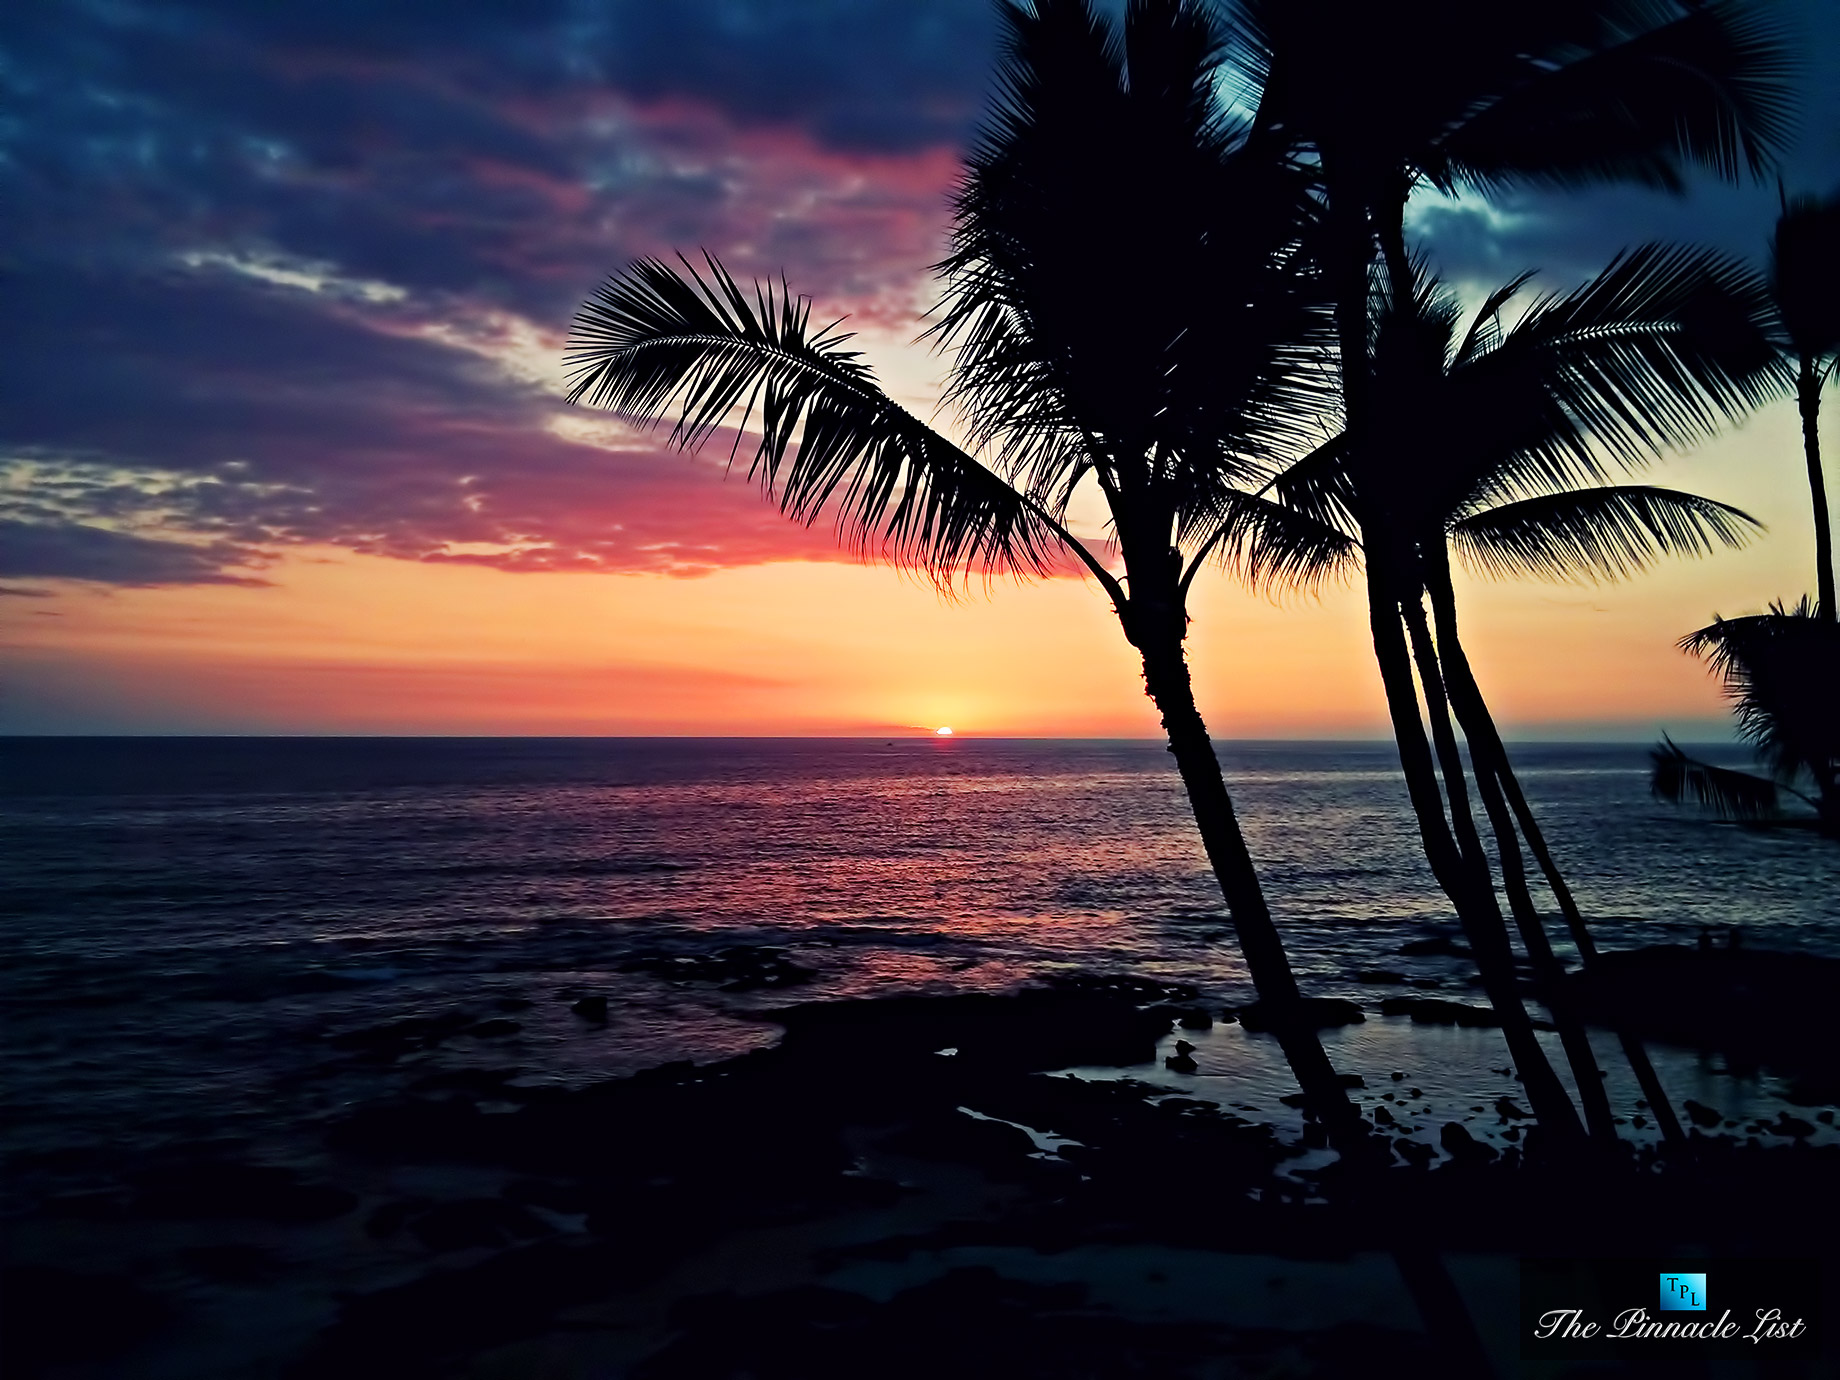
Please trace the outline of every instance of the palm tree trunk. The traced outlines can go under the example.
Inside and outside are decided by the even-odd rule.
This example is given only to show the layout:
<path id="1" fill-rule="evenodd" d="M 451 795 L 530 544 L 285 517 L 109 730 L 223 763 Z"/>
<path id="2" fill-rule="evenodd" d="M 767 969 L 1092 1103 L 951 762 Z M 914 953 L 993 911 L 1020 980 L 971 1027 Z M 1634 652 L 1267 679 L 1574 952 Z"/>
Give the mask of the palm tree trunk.
<path id="1" fill-rule="evenodd" d="M 1390 594 L 1379 547 L 1369 540 L 1368 587 L 1371 631 L 1401 760 L 1426 856 L 1434 875 L 1454 905 L 1480 970 L 1486 994 L 1502 1023 L 1503 1032 L 1532 1108 L 1542 1127 L 1563 1143 L 1577 1143 L 1585 1134 L 1577 1112 L 1538 1042 L 1515 987 L 1512 956 L 1491 885 L 1484 896 L 1452 836 L 1419 708 L 1402 622 L 1401 601 Z"/>
<path id="2" fill-rule="evenodd" d="M 1800 361 L 1797 394 L 1814 511 L 1819 616 L 1829 623 L 1840 621 L 1840 606 L 1836 605 L 1834 549 L 1830 514 L 1821 463 L 1817 422 L 1820 402 L 1820 375 L 1813 355 L 1803 354 Z"/>
<path id="3" fill-rule="evenodd" d="M 1174 599 L 1152 609 L 1164 616 L 1143 619 L 1141 604 L 1127 623 L 1127 632 L 1142 654 L 1146 689 L 1159 711 L 1209 862 L 1222 890 L 1237 939 L 1262 1006 L 1270 1013 L 1272 1028 L 1304 1094 L 1338 1150 L 1353 1159 L 1371 1152 L 1367 1125 L 1337 1076 L 1313 1025 L 1302 1017 L 1299 988 L 1266 902 L 1204 721 L 1195 703 L 1184 652 L 1180 613 L 1167 613 L 1180 604 Z M 1146 621 L 1162 626 L 1140 627 Z"/>
<path id="4" fill-rule="evenodd" d="M 1528 891 L 1518 840 L 1492 773 L 1477 766 L 1477 786 L 1497 840 L 1504 890 L 1535 974 L 1542 1001 L 1552 1015 L 1574 1075 L 1590 1134 L 1608 1144 L 1617 1140 L 1613 1115 L 1589 1038 L 1564 990 L 1563 975 Z M 1461 845 L 1478 860 L 1485 860 L 1462 787 L 1463 764 L 1456 743 L 1437 653 L 1421 602 L 1412 599 L 1405 606 L 1406 622 L 1431 718 L 1433 737 L 1448 781 L 1456 775 L 1450 792 Z"/>
<path id="5" fill-rule="evenodd" d="M 1561 911 L 1585 971 L 1597 964 L 1598 950 L 1520 786 L 1502 740 L 1477 683 L 1459 637 L 1454 593 L 1446 551 L 1441 551 L 1428 561 L 1428 587 L 1437 628 L 1439 652 L 1453 709 L 1466 736 L 1480 779 L 1487 774 L 1502 792 Z M 1685 1133 L 1642 1042 L 1618 1021 L 1612 1027 L 1666 1143 L 1685 1145 Z M 1504 854 L 1512 847 L 1511 837 L 1497 822 L 1494 829 Z"/>

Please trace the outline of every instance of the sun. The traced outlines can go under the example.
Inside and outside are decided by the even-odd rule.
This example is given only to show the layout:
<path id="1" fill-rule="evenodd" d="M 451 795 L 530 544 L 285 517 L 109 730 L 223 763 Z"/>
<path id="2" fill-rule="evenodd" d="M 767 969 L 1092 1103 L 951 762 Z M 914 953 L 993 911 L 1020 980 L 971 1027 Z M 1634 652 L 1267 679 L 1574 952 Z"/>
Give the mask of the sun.
<path id="1" fill-rule="evenodd" d="M 941 726 L 935 729 L 935 736 L 948 737 L 953 735 L 953 729 L 949 726 Z"/>

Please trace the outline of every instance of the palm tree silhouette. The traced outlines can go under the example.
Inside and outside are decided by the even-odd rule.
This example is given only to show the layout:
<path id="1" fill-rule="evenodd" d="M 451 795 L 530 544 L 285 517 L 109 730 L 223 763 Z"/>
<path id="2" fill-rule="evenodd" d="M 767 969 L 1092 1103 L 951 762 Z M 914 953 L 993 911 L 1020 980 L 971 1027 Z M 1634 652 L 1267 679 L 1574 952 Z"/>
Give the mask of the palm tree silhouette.
<path id="1" fill-rule="evenodd" d="M 808 304 L 782 284 L 746 291 L 709 256 L 705 271 L 644 260 L 604 285 L 578 314 L 568 358 L 574 400 L 654 421 L 673 416 L 672 444 L 693 449 L 725 423 L 740 431 L 753 421 L 761 432 L 748 469 L 791 517 L 809 523 L 829 514 L 855 549 L 922 569 L 944 584 L 970 572 L 1042 574 L 1067 552 L 1103 587 L 1141 664 L 1257 993 L 1306 1094 L 1343 1148 L 1363 1146 L 1362 1121 L 1322 1050 L 1265 899 L 1193 690 L 1185 657 L 1188 589 L 1222 525 L 1289 520 L 1278 506 L 1245 493 L 1331 396 L 1318 363 L 1330 322 L 1301 250 L 1312 220 L 1308 176 L 1247 146 L 1223 113 L 1214 85 L 1222 39 L 1208 8 L 1194 0 L 1136 0 L 1119 35 L 1082 0 L 1041 0 L 1031 9 L 1006 5 L 996 104 L 971 153 L 959 193 L 935 342 L 955 352 L 949 397 L 967 420 L 966 450 L 893 403 L 836 327 L 813 328 Z M 1070 503 L 1089 478 L 1107 510 L 1123 576 L 1069 528 Z M 1095 281 L 1098 264 L 1115 265 L 1125 280 Z"/>
<path id="2" fill-rule="evenodd" d="M 1726 179 L 1763 172 L 1787 129 L 1789 65 L 1784 47 L 1761 16 L 1736 4 L 1638 3 L 1634 0 L 1561 0 L 1537 6 L 1483 7 L 1457 0 L 1410 0 L 1353 7 L 1327 0 L 1241 0 L 1237 65 L 1247 97 L 1258 102 L 1250 144 L 1288 150 L 1315 170 L 1322 204 L 1324 272 L 1335 299 L 1346 467 L 1367 479 L 1352 490 L 1349 513 L 1362 541 L 1371 630 L 1401 760 L 1429 864 L 1458 911 L 1540 1125 L 1568 1141 L 1584 1132 L 1575 1109 L 1539 1047 L 1514 988 L 1511 948 L 1469 805 L 1461 758 L 1447 733 L 1434 746 L 1421 719 L 1409 623 L 1422 587 L 1409 524 L 1394 518 L 1399 491 L 1388 476 L 1410 471 L 1398 452 L 1417 438 L 1388 424 L 1389 399 L 1377 382 L 1375 307 L 1412 299 L 1414 271 L 1404 237 L 1405 202 L 1421 182 L 1445 191 L 1537 184 L 1565 187 L 1619 179 L 1678 189 L 1684 165 L 1699 165 Z M 1420 653 L 1434 729 L 1443 679 Z M 1376 250 L 1385 269 L 1386 293 L 1370 290 Z"/>
<path id="3" fill-rule="evenodd" d="M 1668 738 L 1653 750 L 1652 788 L 1659 797 L 1677 802 L 1691 798 L 1730 819 L 1780 821 L 1784 793 L 1815 808 L 1817 824 L 1827 836 L 1840 838 L 1840 798 L 1834 775 L 1840 764 L 1840 716 L 1832 709 L 1840 680 L 1840 631 L 1836 631 L 1835 556 L 1817 429 L 1821 388 L 1840 366 L 1840 193 L 1826 200 L 1785 197 L 1771 245 L 1769 278 L 1777 343 L 1793 369 L 1814 513 L 1817 598 L 1787 610 L 1779 601 L 1767 613 L 1732 620 L 1720 619 L 1681 640 L 1682 650 L 1707 657 L 1722 677 L 1738 716 L 1741 736 L 1754 745 L 1769 774 L 1763 776 L 1714 766 L 1687 754 Z M 1797 789 L 1798 781 L 1812 786 L 1813 797 Z"/>
<path id="4" fill-rule="evenodd" d="M 1713 254 L 1650 246 L 1627 254 L 1575 292 L 1538 299 L 1508 326 L 1501 315 L 1526 278 L 1493 293 L 1459 339 L 1456 301 L 1414 267 L 1414 294 L 1399 302 L 1382 281 L 1372 357 L 1389 468 L 1352 466 L 1345 435 L 1322 447 L 1273 481 L 1273 493 L 1301 516 L 1353 536 L 1361 508 L 1381 514 L 1393 549 L 1406 553 L 1414 583 L 1399 602 L 1441 766 L 1454 793 L 1463 789 L 1455 727 L 1467 737 L 1477 789 L 1496 842 L 1509 909 L 1569 1058 L 1592 1135 L 1614 1140 L 1614 1122 L 1587 1036 L 1570 1008 L 1563 976 L 1528 886 L 1518 825 L 1548 879 L 1587 966 L 1596 949 L 1532 816 L 1460 640 L 1450 553 L 1492 576 L 1618 578 L 1666 554 L 1698 554 L 1740 543 L 1757 524 L 1741 511 L 1697 496 L 1651 486 L 1609 483 L 1611 469 L 1642 465 L 1667 442 L 1689 442 L 1768 395 L 1777 380 L 1763 327 L 1763 291 L 1752 275 Z M 1640 1044 L 1625 1037 L 1624 1046 L 1667 1135 L 1680 1128 Z M 1253 533 L 1238 554 L 1255 569 L 1270 564 Z M 1389 493 L 1369 501 L 1360 487 L 1377 482 Z"/>
<path id="5" fill-rule="evenodd" d="M 1840 192 L 1823 201 L 1812 197 L 1784 198 L 1782 213 L 1775 228 L 1770 257 L 1770 279 L 1783 345 L 1797 367 L 1796 390 L 1814 510 L 1818 596 L 1816 614 L 1831 624 L 1840 616 L 1835 590 L 1835 560 L 1831 520 L 1821 463 L 1817 425 L 1822 385 L 1840 369 Z"/>
<path id="6" fill-rule="evenodd" d="M 1682 639 L 1681 649 L 1707 658 L 1722 678 L 1738 719 L 1740 735 L 1753 746 L 1769 774 L 1765 776 L 1718 767 L 1692 758 L 1669 739 L 1653 751 L 1655 793 L 1676 802 L 1691 798 L 1729 818 L 1754 821 L 1780 820 L 1782 795 L 1792 795 L 1814 809 L 1816 825 L 1826 837 L 1840 839 L 1840 716 L 1833 707 L 1840 696 L 1840 628 L 1806 598 L 1791 610 L 1778 603 L 1762 615 L 1720 620 Z M 1808 784 L 1812 796 L 1797 788 Z"/>

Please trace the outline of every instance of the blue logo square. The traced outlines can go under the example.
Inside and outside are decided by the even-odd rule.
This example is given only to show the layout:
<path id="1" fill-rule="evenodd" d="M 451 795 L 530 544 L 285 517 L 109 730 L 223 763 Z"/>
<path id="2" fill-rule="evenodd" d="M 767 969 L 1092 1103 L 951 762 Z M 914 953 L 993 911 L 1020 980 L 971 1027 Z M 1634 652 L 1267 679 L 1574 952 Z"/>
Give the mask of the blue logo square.
<path id="1" fill-rule="evenodd" d="M 1705 1273 L 1662 1272 L 1659 1277 L 1660 1309 L 1664 1311 L 1705 1311 L 1707 1290 Z"/>

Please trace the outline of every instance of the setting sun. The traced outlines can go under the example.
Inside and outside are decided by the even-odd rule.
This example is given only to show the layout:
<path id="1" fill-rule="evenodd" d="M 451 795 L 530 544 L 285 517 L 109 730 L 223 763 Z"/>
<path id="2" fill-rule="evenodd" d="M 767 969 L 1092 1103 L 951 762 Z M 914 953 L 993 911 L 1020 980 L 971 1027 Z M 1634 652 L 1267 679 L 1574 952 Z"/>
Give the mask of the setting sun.
<path id="1" fill-rule="evenodd" d="M 935 731 L 935 735 L 943 737 L 952 736 L 954 730 L 949 726 L 940 726 Z"/>

